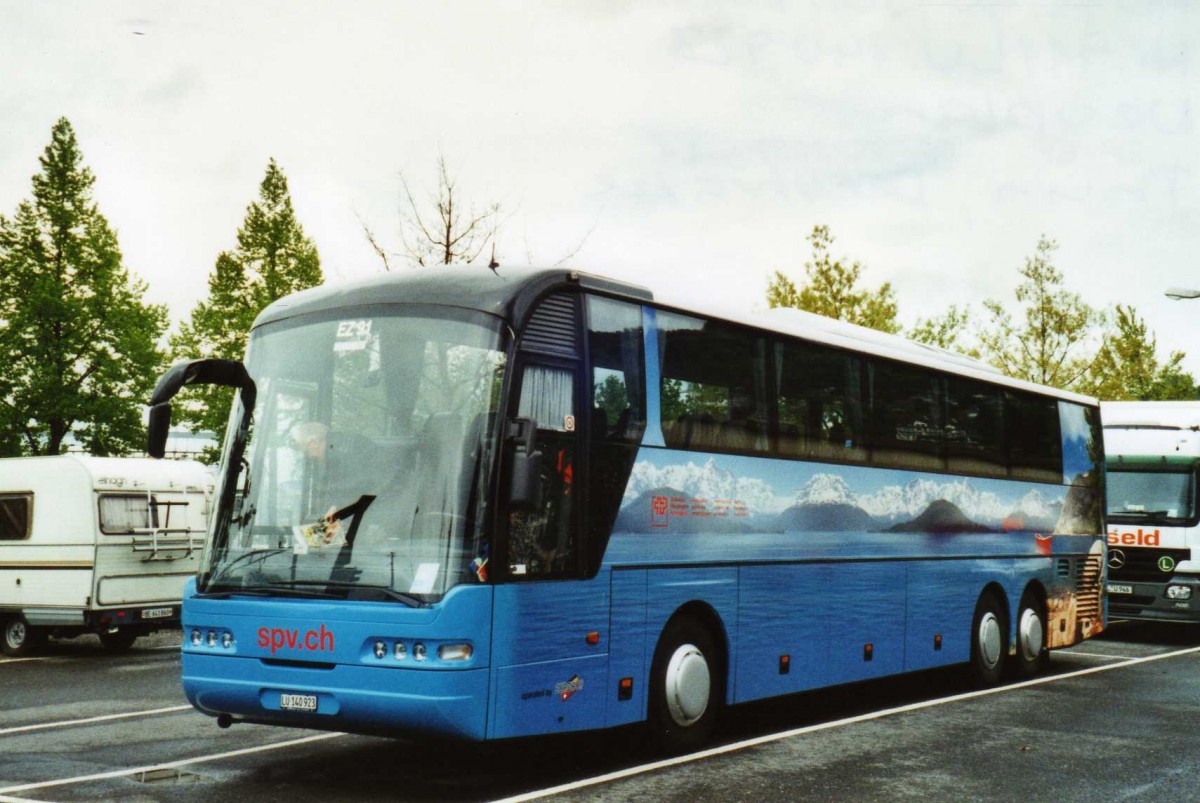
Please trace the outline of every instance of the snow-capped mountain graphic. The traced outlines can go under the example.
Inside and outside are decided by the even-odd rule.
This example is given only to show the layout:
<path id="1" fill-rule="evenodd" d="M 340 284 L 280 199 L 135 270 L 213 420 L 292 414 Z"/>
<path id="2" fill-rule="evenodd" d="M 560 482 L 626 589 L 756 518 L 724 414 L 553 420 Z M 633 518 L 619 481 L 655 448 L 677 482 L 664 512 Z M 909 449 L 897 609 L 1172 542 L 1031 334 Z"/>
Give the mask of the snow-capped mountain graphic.
<path id="1" fill-rule="evenodd" d="M 915 518 L 909 521 L 896 524 L 886 529 L 890 532 L 954 533 L 980 533 L 995 532 L 992 528 L 969 519 L 960 508 L 948 500 L 939 499 L 934 501 Z"/>
<path id="2" fill-rule="evenodd" d="M 1003 520 L 1005 529 L 1024 529 L 1048 532 L 1054 531 L 1063 509 L 1063 502 L 1048 499 L 1039 490 L 1035 489 L 1025 494 Z"/>

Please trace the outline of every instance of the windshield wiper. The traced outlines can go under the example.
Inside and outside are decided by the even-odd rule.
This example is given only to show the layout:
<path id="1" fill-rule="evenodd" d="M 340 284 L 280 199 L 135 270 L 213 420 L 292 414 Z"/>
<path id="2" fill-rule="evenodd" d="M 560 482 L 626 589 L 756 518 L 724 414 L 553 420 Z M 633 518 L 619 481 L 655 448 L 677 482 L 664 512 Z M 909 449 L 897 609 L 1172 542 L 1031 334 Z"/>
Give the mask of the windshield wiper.
<path id="1" fill-rule="evenodd" d="M 222 568 L 220 574 L 210 580 L 207 585 L 209 586 L 229 576 L 233 568 L 244 562 L 254 559 L 260 561 L 264 560 L 272 555 L 287 551 L 290 547 L 281 547 L 279 548 L 265 548 L 257 549 L 244 553 L 233 560 Z"/>
<path id="2" fill-rule="evenodd" d="M 424 607 L 425 603 L 416 597 L 396 590 L 384 585 L 364 584 L 331 580 L 285 580 L 271 583 L 271 587 L 280 586 L 318 586 L 328 588 L 335 588 L 349 592 L 357 590 L 367 590 L 378 593 L 388 598 L 402 602 L 410 607 Z M 350 599 L 351 594 L 347 593 L 345 598 Z"/>
<path id="3" fill-rule="evenodd" d="M 1143 518 L 1152 521 L 1159 521 L 1172 517 L 1169 510 L 1123 510 L 1111 512 L 1109 516 L 1118 516 L 1134 518 Z"/>
<path id="4" fill-rule="evenodd" d="M 339 598 L 338 596 L 330 593 L 294 588 L 277 588 L 274 583 L 265 586 L 253 586 L 242 588 L 231 588 L 195 594 L 196 598 L 215 599 L 223 599 L 235 596 L 254 596 L 269 597 L 284 596 L 310 598 L 333 599 Z"/>

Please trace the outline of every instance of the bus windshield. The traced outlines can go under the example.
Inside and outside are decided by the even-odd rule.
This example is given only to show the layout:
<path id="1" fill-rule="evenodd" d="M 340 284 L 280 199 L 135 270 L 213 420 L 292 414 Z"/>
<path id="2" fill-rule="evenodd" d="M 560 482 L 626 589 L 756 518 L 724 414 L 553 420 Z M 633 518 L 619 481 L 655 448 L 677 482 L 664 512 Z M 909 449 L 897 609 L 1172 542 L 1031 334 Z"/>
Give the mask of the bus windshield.
<path id="1" fill-rule="evenodd" d="M 253 332 L 246 365 L 258 388 L 255 410 L 239 470 L 226 472 L 225 482 L 236 482 L 233 492 L 218 495 L 233 508 L 216 517 L 215 532 L 200 573 L 200 592 L 212 594 L 250 592 L 263 595 L 345 598 L 422 604 L 435 601 L 457 583 L 485 581 L 487 553 L 482 520 L 493 457 L 494 430 L 505 361 L 499 324 L 486 315 L 417 307 L 370 315 L 290 319 Z M 236 454 L 234 439 L 240 405 L 235 404 L 223 458 Z"/>
<path id="2" fill-rule="evenodd" d="M 1110 469 L 1107 474 L 1108 517 L 1132 523 L 1145 522 L 1150 523 L 1168 520 L 1187 520 L 1194 517 L 1195 505 L 1195 475 L 1190 471 L 1169 472 L 1157 471 L 1123 471 Z"/>

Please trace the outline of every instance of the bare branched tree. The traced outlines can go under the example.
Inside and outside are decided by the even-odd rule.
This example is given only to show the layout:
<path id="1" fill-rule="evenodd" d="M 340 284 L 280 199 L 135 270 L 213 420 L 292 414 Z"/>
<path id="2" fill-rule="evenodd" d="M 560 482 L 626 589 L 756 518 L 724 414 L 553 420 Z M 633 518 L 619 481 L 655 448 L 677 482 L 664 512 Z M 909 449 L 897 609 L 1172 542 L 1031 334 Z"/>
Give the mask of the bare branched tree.
<path id="1" fill-rule="evenodd" d="M 498 203 L 491 203 L 481 208 L 464 202 L 454 177 L 449 174 L 444 156 L 439 156 L 437 164 L 438 175 L 437 188 L 426 200 L 425 205 L 419 204 L 406 177 L 399 175 L 407 205 L 400 214 L 400 231 L 404 257 L 414 264 L 422 266 L 434 264 L 469 264 L 474 262 L 495 238 L 502 222 L 502 206 Z M 377 243 L 371 244 L 389 266 Z"/>

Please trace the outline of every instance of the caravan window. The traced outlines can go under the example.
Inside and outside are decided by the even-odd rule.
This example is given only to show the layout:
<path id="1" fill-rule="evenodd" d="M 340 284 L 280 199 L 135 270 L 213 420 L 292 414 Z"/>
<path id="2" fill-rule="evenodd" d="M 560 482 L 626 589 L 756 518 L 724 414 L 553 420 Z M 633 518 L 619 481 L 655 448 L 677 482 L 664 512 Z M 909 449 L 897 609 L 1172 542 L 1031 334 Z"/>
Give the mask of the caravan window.
<path id="1" fill-rule="evenodd" d="M 20 493 L 16 494 L 0 494 L 0 540 L 26 540 L 30 534 L 32 499 L 32 493 Z"/>
<path id="2" fill-rule="evenodd" d="M 105 534 L 129 534 L 152 527 L 157 527 L 157 507 L 146 494 L 101 495 L 99 504 L 100 526 L 101 532 Z"/>

